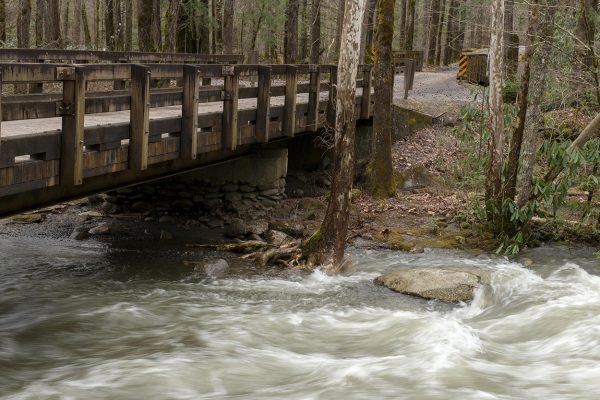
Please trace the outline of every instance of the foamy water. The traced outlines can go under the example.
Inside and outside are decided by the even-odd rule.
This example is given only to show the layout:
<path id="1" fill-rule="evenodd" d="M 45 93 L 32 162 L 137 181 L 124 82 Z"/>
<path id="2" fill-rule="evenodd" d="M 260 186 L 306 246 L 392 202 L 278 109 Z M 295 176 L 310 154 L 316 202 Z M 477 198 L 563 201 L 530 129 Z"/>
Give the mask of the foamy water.
<path id="1" fill-rule="evenodd" d="M 429 252 L 417 255 L 380 251 L 351 250 L 354 265 L 350 273 L 332 278 L 318 271 L 308 275 L 275 270 L 257 271 L 233 264 L 229 276 L 209 280 L 179 263 L 190 254 L 109 250 L 101 246 L 31 240 L 0 241 L 0 393 L 7 399 L 361 399 L 368 398 L 421 399 L 600 399 L 600 267 L 589 251 L 570 255 L 560 248 L 531 255 L 538 267 L 533 271 L 498 257 L 475 257 L 459 252 Z M 479 291 L 473 303 L 456 306 L 404 296 L 375 285 L 371 281 L 381 273 L 413 265 L 477 265 L 493 271 L 491 288 Z"/>

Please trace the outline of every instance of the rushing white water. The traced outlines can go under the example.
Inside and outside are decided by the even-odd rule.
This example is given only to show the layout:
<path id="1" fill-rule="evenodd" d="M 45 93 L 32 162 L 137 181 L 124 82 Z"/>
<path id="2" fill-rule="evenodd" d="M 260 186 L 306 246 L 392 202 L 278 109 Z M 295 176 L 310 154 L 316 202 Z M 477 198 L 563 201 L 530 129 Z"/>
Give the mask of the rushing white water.
<path id="1" fill-rule="evenodd" d="M 308 275 L 275 270 L 259 271 L 233 264 L 227 277 L 211 280 L 181 265 L 180 259 L 193 257 L 184 252 L 110 250 L 101 246 L 35 239 L 0 240 L 0 399 L 354 399 L 376 398 L 420 399 L 600 399 L 600 282 L 598 262 L 586 250 L 570 254 L 564 249 L 543 249 L 529 255 L 536 263 L 533 271 L 501 258 L 476 257 L 458 252 L 433 251 L 418 255 L 397 252 L 352 250 L 353 270 L 342 276 L 330 277 L 318 271 Z M 411 265 L 446 265 L 474 264 L 493 270 L 491 288 L 479 292 L 472 303 L 456 306 L 404 296 L 374 285 L 371 281 L 381 273 Z"/>

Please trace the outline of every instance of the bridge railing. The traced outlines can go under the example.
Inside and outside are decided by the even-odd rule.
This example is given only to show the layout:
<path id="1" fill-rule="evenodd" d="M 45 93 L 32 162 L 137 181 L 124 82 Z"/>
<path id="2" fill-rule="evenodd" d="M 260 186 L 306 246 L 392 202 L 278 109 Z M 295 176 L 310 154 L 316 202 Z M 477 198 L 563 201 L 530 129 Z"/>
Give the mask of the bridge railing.
<path id="1" fill-rule="evenodd" d="M 264 143 L 277 138 L 291 137 L 302 132 L 314 132 L 334 121 L 336 65 L 234 65 L 144 64 L 89 64 L 81 65 L 0 63 L 0 85 L 22 84 L 33 81 L 50 83 L 60 88 L 51 101 L 46 100 L 22 105 L 22 118 L 12 111 L 4 122 L 5 127 L 11 124 L 11 136 L 3 136 L 0 121 L 0 214 L 59 198 L 63 199 L 192 168 L 202 163 L 230 157 L 241 146 Z M 371 83 L 371 66 L 362 66 L 360 70 L 357 84 L 364 92 L 356 100 L 356 119 L 369 118 L 372 112 Z M 93 82 L 126 81 L 126 89 L 107 92 L 102 99 L 88 90 Z M 150 83 L 154 79 L 177 82 L 173 88 L 151 90 Z M 16 129 L 40 123 L 28 134 L 14 134 Z M 5 116 L 4 109 L 10 96 L 3 96 L 0 101 L 0 115 Z M 55 119 L 19 121 L 23 119 L 60 116 L 58 126 Z M 170 103 L 160 98 L 166 94 L 160 90 L 171 90 Z M 107 110 L 128 112 L 129 116 L 120 113 L 94 114 Z M 178 109 L 165 111 L 164 104 L 179 105 Z M 86 118 L 100 119 L 101 123 L 86 123 Z M 31 193 L 37 193 L 41 199 L 29 198 Z"/>

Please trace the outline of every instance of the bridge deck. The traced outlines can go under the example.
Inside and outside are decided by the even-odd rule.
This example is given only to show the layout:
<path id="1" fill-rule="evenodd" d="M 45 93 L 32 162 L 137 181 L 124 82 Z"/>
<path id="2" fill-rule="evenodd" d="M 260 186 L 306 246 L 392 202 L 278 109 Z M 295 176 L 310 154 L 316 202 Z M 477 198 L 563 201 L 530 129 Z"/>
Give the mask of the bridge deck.
<path id="1" fill-rule="evenodd" d="M 310 65 L 259 65 L 104 64 L 92 65 L 38 64 L 12 64 L 0 64 L 0 85 L 14 85 L 50 83 L 62 88 L 62 93 L 14 95 L 3 95 L 0 103 L 2 119 L 0 127 L 0 216 L 46 205 L 65 200 L 190 170 L 213 163 L 252 153 L 255 147 L 309 132 L 315 132 L 332 123 L 334 116 L 336 66 Z M 358 74 L 355 119 L 368 119 L 372 114 L 371 66 L 363 66 Z M 99 94 L 89 83 L 112 81 L 119 84 L 115 90 Z M 167 87 L 151 88 L 151 82 L 171 82 Z M 243 81 L 253 81 L 254 85 L 246 85 Z"/>

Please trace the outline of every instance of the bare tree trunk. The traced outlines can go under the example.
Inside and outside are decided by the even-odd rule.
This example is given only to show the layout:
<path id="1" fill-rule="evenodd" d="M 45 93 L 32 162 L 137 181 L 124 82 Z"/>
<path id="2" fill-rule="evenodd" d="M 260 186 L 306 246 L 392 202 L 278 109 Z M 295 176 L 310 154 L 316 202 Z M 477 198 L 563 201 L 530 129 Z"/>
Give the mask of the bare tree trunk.
<path id="1" fill-rule="evenodd" d="M 177 48 L 177 31 L 178 27 L 177 23 L 178 21 L 180 4 L 181 4 L 180 0 L 169 0 L 169 1 L 166 13 L 165 28 L 165 48 L 167 52 L 176 52 Z"/>
<path id="2" fill-rule="evenodd" d="M 17 44 L 19 48 L 30 48 L 30 36 L 31 10 L 31 0 L 19 0 L 19 6 L 17 18 Z"/>
<path id="3" fill-rule="evenodd" d="M 321 0 L 312 0 L 311 37 L 311 64 L 319 64 L 320 60 L 321 42 Z"/>
<path id="4" fill-rule="evenodd" d="M 50 48 L 60 48 L 63 46 L 61 33 L 60 28 L 60 17 L 59 0 L 47 0 L 48 23 L 45 24 L 46 30 L 46 46 Z"/>
<path id="5" fill-rule="evenodd" d="M 81 7 L 81 19 L 83 27 L 84 37 L 84 41 L 86 49 L 91 49 L 92 47 L 92 40 L 89 25 L 87 13 L 86 6 L 84 2 L 82 2 Z"/>
<path id="6" fill-rule="evenodd" d="M 485 196 L 488 215 L 488 217 L 491 221 L 495 216 L 495 209 L 500 205 L 501 201 L 500 197 L 501 191 L 501 172 L 504 138 L 504 122 L 502 94 L 503 52 L 504 0 L 494 0 L 492 4 L 492 30 L 489 54 L 489 101 L 490 123 L 490 134 Z"/>
<path id="7" fill-rule="evenodd" d="M 509 79 L 514 79 L 517 71 L 518 57 L 519 38 L 518 34 L 514 32 L 514 22 L 515 0 L 505 0 L 504 45 L 504 52 L 506 76 Z"/>
<path id="8" fill-rule="evenodd" d="M 6 41 L 6 5 L 5 0 L 0 0 L 0 42 L 3 46 Z"/>
<path id="9" fill-rule="evenodd" d="M 66 1 L 65 6 L 66 8 L 64 13 L 62 34 L 63 42 L 61 45 L 61 47 L 64 45 L 68 45 L 70 36 L 69 34 L 70 20 L 69 22 L 70 12 L 70 3 Z"/>
<path id="10" fill-rule="evenodd" d="M 541 27 L 539 40 L 542 44 L 539 52 L 533 65 L 533 82 L 531 86 L 530 103 L 528 110 L 526 130 L 524 135 L 522 153 L 522 166 L 520 170 L 520 176 L 516 203 L 519 208 L 523 207 L 531 197 L 532 193 L 532 179 L 535 162 L 538 137 L 538 131 L 543 122 L 543 116 L 541 106 L 545 90 L 548 67 L 554 42 L 553 38 L 555 29 L 556 1 L 550 1 L 540 25 Z"/>
<path id="11" fill-rule="evenodd" d="M 537 27 L 538 29 L 539 0 L 532 0 L 529 6 L 528 25 L 525 40 L 525 50 L 522 61 L 522 73 L 517 98 L 517 112 L 513 134 L 511 140 L 507 166 L 505 172 L 504 193 L 503 198 L 515 201 L 517 179 L 519 167 L 519 163 L 528 107 L 531 66 L 532 58 L 535 51 Z"/>
<path id="12" fill-rule="evenodd" d="M 140 0 L 139 3 L 138 35 L 139 49 L 143 51 L 153 52 L 160 51 L 161 47 L 161 41 L 160 6 L 160 0 Z"/>
<path id="13" fill-rule="evenodd" d="M 298 47 L 298 24 L 299 0 L 288 0 L 286 11 L 286 17 L 284 41 L 284 63 L 289 64 L 296 62 Z"/>
<path id="14" fill-rule="evenodd" d="M 125 11 L 126 15 L 125 20 L 126 25 L 125 32 L 125 51 L 132 51 L 133 47 L 133 1 L 129 0 L 130 1 L 126 0 L 126 4 Z"/>
<path id="15" fill-rule="evenodd" d="M 35 46 L 38 48 L 42 48 L 45 46 L 44 41 L 44 23 L 46 16 L 46 0 L 37 0 L 36 5 L 35 24 L 34 22 L 35 30 Z"/>
<path id="16" fill-rule="evenodd" d="M 233 50 L 233 29 L 234 7 L 234 0 L 223 0 L 223 54 L 232 54 Z"/>
<path id="17" fill-rule="evenodd" d="M 431 18 L 430 16 L 431 23 L 429 27 L 428 51 L 428 55 L 427 59 L 429 64 L 435 64 L 435 56 L 437 45 L 436 39 L 440 23 L 441 5 L 441 0 L 432 0 L 431 7 Z"/>
<path id="18" fill-rule="evenodd" d="M 354 144 L 356 124 L 354 117 L 356 81 L 358 66 L 362 23 L 365 6 L 365 0 L 346 0 L 339 61 L 338 66 L 335 133 L 335 141 L 332 188 L 325 217 L 320 229 L 305 245 L 304 251 L 310 254 L 310 259 L 319 263 L 328 263 L 328 272 L 333 273 L 340 271 L 343 266 L 346 239 L 348 226 L 351 191 L 353 180 L 354 154 Z"/>
<path id="19" fill-rule="evenodd" d="M 374 73 L 375 104 L 373 110 L 373 137 L 371 161 L 368 170 L 369 188 L 371 193 L 374 197 L 383 198 L 393 197 L 396 192 L 396 184 L 393 173 L 392 152 L 392 142 L 391 133 L 392 129 L 391 110 L 393 99 L 394 73 L 392 59 L 392 44 L 394 33 L 394 0 L 378 0 L 377 5 L 377 22 L 374 47 L 375 60 Z"/>
<path id="20" fill-rule="evenodd" d="M 407 26 L 406 30 L 407 32 L 406 37 L 406 41 L 404 47 L 404 49 L 409 51 L 413 50 L 415 31 L 415 24 L 416 4 L 416 0 L 408 0 L 407 21 Z"/>
<path id="21" fill-rule="evenodd" d="M 442 55 L 441 65 L 447 65 L 453 61 L 454 61 L 457 52 L 456 52 L 459 34 L 459 30 L 458 7 L 459 5 L 458 0 L 450 0 L 448 18 L 448 26 L 446 36 L 446 40 L 445 47 L 446 51 Z"/>
<path id="22" fill-rule="evenodd" d="M 338 8 L 337 29 L 337 33 L 335 39 L 335 44 L 336 54 L 339 56 L 341 49 L 341 40 L 343 28 L 343 23 L 345 11 L 346 4 L 346 0 L 339 0 Z"/>
<path id="23" fill-rule="evenodd" d="M 374 31 L 374 18 L 377 4 L 377 0 L 367 0 L 367 4 L 365 12 L 365 20 L 364 27 L 365 31 L 364 38 L 364 43 L 362 47 L 364 52 L 362 58 L 364 63 L 370 64 L 373 62 L 372 58 L 372 54 Z"/>
<path id="24" fill-rule="evenodd" d="M 400 48 L 404 48 L 406 40 L 407 18 L 408 4 L 409 0 L 400 0 L 399 5 L 400 3 L 400 13 L 399 18 L 398 33 L 400 44 Z"/>
<path id="25" fill-rule="evenodd" d="M 209 14 L 208 0 L 200 0 L 201 6 L 198 10 L 199 12 L 199 16 L 197 26 L 199 29 L 198 34 L 199 44 L 198 48 L 200 53 L 208 54 L 210 52 L 209 33 L 209 25 L 210 21 Z"/>
<path id="26" fill-rule="evenodd" d="M 102 42 L 102 38 L 100 25 L 101 17 L 101 5 L 100 0 L 95 0 L 94 16 L 94 20 L 95 24 L 94 23 L 95 35 L 95 47 L 98 51 L 100 48 Z"/>
<path id="27" fill-rule="evenodd" d="M 117 0 L 105 0 L 105 7 L 104 24 L 105 38 L 106 42 L 105 45 L 108 50 L 116 50 L 116 43 L 115 26 L 114 22 L 115 18 L 115 6 L 114 2 Z"/>

